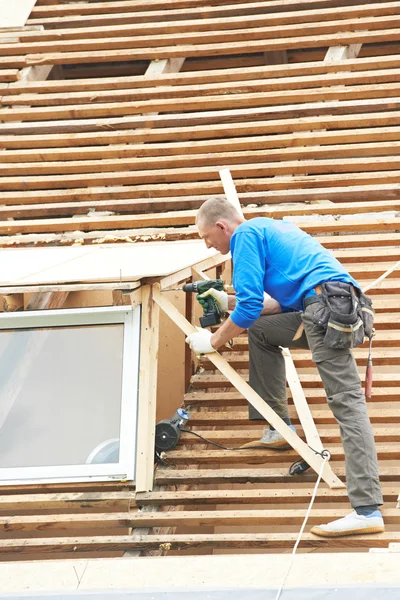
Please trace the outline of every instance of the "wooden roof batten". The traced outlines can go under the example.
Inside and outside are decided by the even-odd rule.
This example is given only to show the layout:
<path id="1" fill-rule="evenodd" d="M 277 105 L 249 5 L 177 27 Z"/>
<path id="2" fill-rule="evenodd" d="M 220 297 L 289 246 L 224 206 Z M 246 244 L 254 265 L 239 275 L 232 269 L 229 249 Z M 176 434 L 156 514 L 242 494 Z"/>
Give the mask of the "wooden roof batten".
<path id="1" fill-rule="evenodd" d="M 196 238 L 195 211 L 209 195 L 224 194 L 218 171 L 225 166 L 231 170 L 246 217 L 263 216 L 295 218 L 299 225 L 331 249 L 364 286 L 399 260 L 399 80 L 400 2 L 323 0 L 237 2 L 186 0 L 113 2 L 37 3 L 24 29 L 0 37 L 0 247 L 137 242 Z M 154 491 L 146 491 L 152 479 L 151 459 L 142 473 L 145 491 L 135 492 L 129 483 L 87 487 L 45 486 L 32 495 L 32 489 L 8 490 L 0 506 L 2 560 L 60 556 L 164 554 L 172 551 L 243 552 L 253 548 L 280 552 L 293 547 L 316 478 L 312 473 L 295 480 L 286 473 L 296 454 L 248 451 L 239 456 L 198 444 L 191 434 L 182 434 L 181 445 L 166 456 L 170 467 L 157 467 Z M 369 410 L 377 441 L 385 503 L 386 534 L 323 541 L 305 532 L 301 547 L 319 550 L 384 548 L 400 539 L 400 511 L 395 507 L 399 491 L 398 381 L 399 323 L 398 301 L 400 282 L 397 271 L 371 292 L 376 306 L 375 391 Z M 231 446 L 254 438 L 258 431 L 245 413 L 245 400 L 206 358 L 193 376 L 183 404 L 191 411 L 190 427 L 210 439 Z M 322 442 L 334 449 L 333 471 L 344 481 L 343 454 L 338 430 L 326 406 L 322 386 L 307 355 L 295 351 L 292 356 Z M 348 511 L 345 491 L 321 484 L 310 523 L 342 516 Z M 241 336 L 223 358 L 246 379 L 248 363 L 246 336 Z M 41 287 L 34 287 L 40 307 L 63 300 L 71 287 Z M 148 61 L 149 66 L 142 75 L 110 77 L 108 64 L 128 65 Z M 46 80 L 55 64 L 61 74 L 67 64 L 77 69 L 77 78 Z M 355 352 L 362 378 L 367 351 L 363 346 Z M 142 450 L 150 456 L 151 438 L 141 437 Z M 85 65 L 101 76 L 79 77 Z M 9 513 L 14 493 L 24 497 Z M 290 395 L 290 409 L 295 423 L 299 420 Z M 26 288 L 14 286 L 13 293 L 24 293 Z M 326 59 L 313 60 L 314 50 Z M 302 440 L 305 432 L 297 425 Z"/>

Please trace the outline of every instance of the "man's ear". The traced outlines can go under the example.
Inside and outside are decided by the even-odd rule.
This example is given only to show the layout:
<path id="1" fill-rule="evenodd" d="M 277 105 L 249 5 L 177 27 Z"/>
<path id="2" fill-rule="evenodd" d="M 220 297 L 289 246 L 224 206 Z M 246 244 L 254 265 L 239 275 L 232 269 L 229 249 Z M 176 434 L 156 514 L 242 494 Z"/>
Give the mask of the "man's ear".
<path id="1" fill-rule="evenodd" d="M 220 220 L 215 223 L 215 225 L 216 227 L 223 231 L 227 231 L 227 226 L 225 222 Z"/>

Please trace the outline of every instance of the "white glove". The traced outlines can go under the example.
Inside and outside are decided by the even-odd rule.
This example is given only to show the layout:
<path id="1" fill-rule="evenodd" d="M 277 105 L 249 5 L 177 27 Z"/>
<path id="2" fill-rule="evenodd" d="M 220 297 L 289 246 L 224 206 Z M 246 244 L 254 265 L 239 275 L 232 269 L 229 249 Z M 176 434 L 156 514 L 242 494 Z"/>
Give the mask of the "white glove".
<path id="1" fill-rule="evenodd" d="M 212 334 L 209 330 L 196 327 L 197 331 L 191 334 L 187 337 L 185 341 L 189 344 L 190 348 L 197 354 L 204 354 L 214 352 L 215 350 L 212 346 L 210 341 Z"/>
<path id="2" fill-rule="evenodd" d="M 213 288 L 210 288 L 210 289 L 203 293 L 198 296 L 200 298 L 205 298 L 206 296 L 210 296 L 214 297 L 216 301 L 217 301 L 220 308 L 221 312 L 227 312 L 228 310 L 228 295 L 226 292 L 217 290 Z"/>

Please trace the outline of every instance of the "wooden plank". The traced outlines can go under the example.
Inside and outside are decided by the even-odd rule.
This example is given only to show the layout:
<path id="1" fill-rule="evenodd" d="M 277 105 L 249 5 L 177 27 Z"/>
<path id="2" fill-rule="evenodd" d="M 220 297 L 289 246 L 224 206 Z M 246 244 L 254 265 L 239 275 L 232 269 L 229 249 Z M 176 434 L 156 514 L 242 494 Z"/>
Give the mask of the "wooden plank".
<path id="1" fill-rule="evenodd" d="M 388 98 L 397 96 L 400 87 L 400 83 L 396 81 L 379 85 L 335 86 L 324 88 L 309 88 L 306 95 L 303 90 L 289 90 L 265 92 L 257 92 L 257 85 L 246 84 L 244 92 L 230 95 L 223 94 L 186 96 L 180 98 L 179 108 L 181 112 L 187 111 L 210 110 L 272 106 L 280 107 L 292 104 L 307 104 L 320 102 L 344 100 L 348 102 L 352 100 L 374 100 L 381 99 L 389 105 Z M 135 100 L 140 94 L 136 93 L 130 102 L 129 94 L 125 94 L 129 98 L 120 101 L 83 104 L 44 106 L 5 108 L 0 109 L 0 115 L 3 121 L 36 121 L 58 119 L 105 117 L 138 114 L 149 112 L 170 112 L 176 110 L 176 93 L 166 94 L 166 98 L 157 98 L 146 100 L 141 99 Z"/>
<path id="2" fill-rule="evenodd" d="M 11 312 L 20 310 L 24 308 L 24 299 L 23 294 L 20 293 L 16 294 L 6 294 L 2 296 L 2 302 L 3 312 Z"/>
<path id="3" fill-rule="evenodd" d="M 242 468 L 223 468 L 187 469 L 182 470 L 176 469 L 158 469 L 156 475 L 156 483 L 159 485 L 205 485 L 228 484 L 230 487 L 232 484 L 267 483 L 289 484 L 292 488 L 296 479 L 288 474 L 288 466 L 284 467 L 279 466 L 258 468 L 242 465 Z M 400 471 L 398 467 L 388 466 L 384 463 L 380 463 L 379 476 L 381 481 L 393 484 L 400 481 Z M 316 474 L 310 471 L 301 476 L 301 483 L 305 484 L 316 481 Z M 345 480 L 345 468 L 344 463 L 335 466 L 335 470 L 339 477 Z"/>
<path id="4" fill-rule="evenodd" d="M 228 259 L 223 255 L 218 253 L 210 257 L 191 266 L 176 272 L 172 274 L 162 278 L 159 283 L 162 291 L 166 290 L 178 284 L 187 280 L 192 276 L 193 268 L 197 269 L 199 271 L 206 271 L 218 266 L 224 263 Z"/>
<path id="5" fill-rule="evenodd" d="M 0 517 L 0 539 L 7 535 L 9 539 L 12 533 L 22 536 L 32 532 L 45 531 L 49 538 L 57 532 L 68 534 L 68 531 L 78 530 L 83 532 L 87 530 L 97 530 L 101 534 L 104 529 L 116 529 L 131 526 L 135 528 L 148 527 L 186 527 L 219 526 L 228 525 L 238 527 L 256 525 L 276 525 L 298 526 L 304 519 L 304 509 L 283 509 L 285 510 L 273 509 L 240 510 L 204 511 L 171 511 L 159 512 L 147 511 L 126 513 L 84 514 L 71 514 Z M 315 509 L 311 512 L 309 520 L 310 524 L 328 521 L 343 517 L 348 511 L 347 507 L 329 509 Z M 400 525 L 400 512 L 395 508 L 385 508 L 383 512 L 385 521 L 388 525 Z M 400 540 L 400 530 L 397 534 Z"/>
<path id="6" fill-rule="evenodd" d="M 39 494 L 82 493 L 94 492 L 99 493 L 129 491 L 134 490 L 133 482 L 125 482 L 107 481 L 105 482 L 85 482 L 63 483 L 41 484 L 36 484 L 34 489 L 35 493 Z M 32 494 L 32 484 L 11 484 L 9 485 L 0 485 L 0 493 L 5 497 L 11 495 Z"/>
<path id="7" fill-rule="evenodd" d="M 146 13 L 137 13 L 130 18 L 126 13 L 119 15 L 120 23 L 110 20 L 108 25 L 97 25 L 87 26 L 84 22 L 81 27 L 48 29 L 44 32 L 21 31 L 21 41 L 34 43 L 49 41 L 80 40 L 110 37 L 117 37 L 170 34 L 180 35 L 190 32 L 199 32 L 218 31 L 224 29 L 238 29 L 268 27 L 279 25 L 287 25 L 297 23 L 300 31 L 304 25 L 326 21 L 333 21 L 355 19 L 364 19 L 369 16 L 381 17 L 390 15 L 397 16 L 397 6 L 395 2 L 382 2 L 381 4 L 350 6 L 344 7 L 339 11 L 335 8 L 323 8 L 311 10 L 293 10 L 288 6 L 288 12 L 273 13 L 266 11 L 265 3 L 260 5 L 261 10 L 254 10 L 257 4 L 252 4 L 253 10 L 247 10 L 242 6 L 236 6 L 234 15 L 229 14 L 235 7 L 227 7 L 223 11 L 214 6 L 210 8 L 201 20 L 198 15 L 203 12 L 200 8 L 196 14 L 188 11 L 185 19 L 182 11 L 178 13 L 180 19 L 173 20 L 173 11 L 160 11 L 148 13 L 148 21 L 143 20 Z M 121 24 L 124 19 L 127 24 Z"/>
<path id="8" fill-rule="evenodd" d="M 142 298 L 140 356 L 139 381 L 137 458 L 136 463 L 136 491 L 150 491 L 153 487 L 154 455 L 155 441 L 156 405 L 159 329 L 159 307 L 154 303 L 153 286 L 143 286 L 142 291 Z"/>
<path id="9" fill-rule="evenodd" d="M 352 59 L 357 57 L 361 49 L 362 45 L 360 44 L 357 44 L 349 46 L 331 46 L 328 50 L 325 56 L 324 61 L 326 62 L 340 60 Z"/>
<path id="10" fill-rule="evenodd" d="M 374 365 L 396 365 L 400 364 L 400 349 L 394 349 L 376 350 L 376 346 L 373 353 Z M 224 352 L 224 356 L 231 366 L 237 369 L 248 369 L 249 363 L 249 357 L 248 353 L 239 355 L 235 353 Z M 296 368 L 305 368 L 314 366 L 310 353 L 303 352 L 301 353 L 292 354 L 293 361 Z M 358 348 L 354 350 L 354 356 L 359 366 L 365 366 L 368 358 L 368 347 L 361 349 Z M 207 359 L 202 361 L 202 367 L 206 370 L 210 370 L 214 369 L 213 364 Z M 287 374 L 291 373 L 290 365 L 285 360 Z M 400 325 L 400 317 L 399 319 L 399 327 Z"/>
<path id="11" fill-rule="evenodd" d="M 59 234 L 42 233 L 38 234 L 33 233 L 20 235 L 6 235 L 0 236 L 0 247 L 34 245 L 39 246 L 61 243 L 65 245 L 73 245 L 78 239 L 78 243 L 113 243 L 131 241 L 172 241 L 186 239 L 198 239 L 198 234 L 194 226 L 188 226 L 183 229 L 178 227 L 167 226 L 163 228 L 152 227 L 154 228 L 109 230 L 105 234 L 104 230 L 96 230 L 89 232 L 63 232 Z M 357 234 L 334 236 L 318 236 L 319 241 L 323 242 L 324 246 L 331 249 L 347 247 L 380 247 L 397 243 L 400 237 L 397 233 L 374 234 L 367 232 L 358 236 Z M 394 294 L 399 287 L 400 283 L 386 284 L 380 293 Z"/>
<path id="12" fill-rule="evenodd" d="M 345 83 L 363 83 L 385 73 L 394 75 L 398 71 L 399 55 L 380 56 L 379 61 L 374 57 L 357 58 L 357 60 L 333 61 L 326 63 L 319 61 L 281 65 L 269 65 L 246 68 L 219 69 L 162 74 L 162 77 L 129 76 L 113 77 L 113 89 L 116 90 L 172 86 L 209 85 L 215 83 L 229 83 L 250 81 L 256 79 L 269 79 L 271 84 L 285 85 L 285 79 L 288 87 L 296 87 L 314 81 L 320 81 L 320 85 L 340 84 L 338 78 L 341 74 Z M 81 79 L 48 81 L 41 86 L 32 82 L 13 84 L 7 89 L 2 90 L 2 94 L 13 94 L 17 91 L 21 94 L 55 94 L 61 92 L 67 98 L 76 92 L 92 92 L 110 89 L 110 78 Z M 79 33 L 80 30 L 73 29 L 72 32 Z M 379 71 L 380 75 L 374 75 L 374 71 Z"/>
<path id="13" fill-rule="evenodd" d="M 266 533 L 216 534 L 212 535 L 206 534 L 193 534 L 154 535 L 142 536 L 134 541 L 131 536 L 64 537 L 60 538 L 9 540 L 2 540 L 0 544 L 0 554 L 12 556 L 14 560 L 28 558 L 33 554 L 44 558 L 57 552 L 68 553 L 102 551 L 100 552 L 121 551 L 130 549 L 141 550 L 159 549 L 180 550 L 199 548 L 269 548 L 292 548 L 299 534 L 295 533 Z M 374 534 L 344 538 L 322 538 L 309 533 L 303 534 L 300 548 L 363 548 L 378 547 L 387 548 L 388 544 L 399 541 L 400 533 L 393 531 L 380 534 Z"/>
<path id="14" fill-rule="evenodd" d="M 306 38 L 312 36 L 326 37 L 338 32 L 339 36 L 345 32 L 366 32 L 371 33 L 375 30 L 396 29 L 400 24 L 397 4 L 393 3 L 389 10 L 387 4 L 383 16 L 376 15 L 367 10 L 365 17 L 360 10 L 358 16 L 348 16 L 342 13 L 342 19 L 337 19 L 335 11 L 316 18 L 316 22 L 303 22 L 299 13 L 295 14 L 290 18 L 282 18 L 279 25 L 279 15 L 274 19 L 269 16 L 243 17 L 232 19 L 214 19 L 204 27 L 199 26 L 199 21 L 170 24 L 162 26 L 150 23 L 148 29 L 143 25 L 137 27 L 136 31 L 124 32 L 119 37 L 110 37 L 106 34 L 102 37 L 83 36 L 73 40 L 56 38 L 50 41 L 32 41 L 9 44 L 0 44 L 0 52 L 4 56 L 53 52 L 55 53 L 90 52 L 108 51 L 125 48 L 159 48 L 163 46 L 171 46 L 178 35 L 181 45 L 207 44 L 252 42 L 256 40 L 265 39 L 267 45 L 276 38 Z M 233 53 L 230 48 L 227 54 Z M 335 44 L 327 42 L 331 47 Z M 314 45 L 318 47 L 318 42 Z"/>
<path id="15" fill-rule="evenodd" d="M 192 392 L 185 394 L 185 406 L 190 411 L 194 407 L 197 409 L 211 407 L 224 410 L 224 407 L 228 407 L 247 406 L 247 402 L 242 395 L 235 391 L 221 392 L 213 392 L 198 389 Z M 373 402 L 390 402 L 400 400 L 400 391 L 398 387 L 374 387 Z M 305 393 L 309 404 L 325 404 L 326 400 L 325 391 L 321 388 L 304 388 Z M 289 403 L 291 403 L 290 393 L 288 393 Z"/>
<path id="16" fill-rule="evenodd" d="M 262 424 L 256 422 L 254 423 L 249 422 L 248 411 L 243 411 L 209 412 L 204 411 L 191 413 L 191 426 L 203 426 L 208 425 L 213 426 L 229 424 L 229 427 L 240 426 L 244 425 L 247 426 L 254 425 L 260 429 Z M 400 409 L 396 408 L 371 408 L 372 402 L 368 402 L 368 412 L 372 423 L 382 423 L 387 424 L 400 422 Z M 330 409 L 319 405 L 311 405 L 311 413 L 316 424 L 335 424 L 336 422 Z M 293 424 L 298 425 L 299 419 L 295 411 L 293 406 L 289 406 L 289 414 Z M 382 382 L 379 382 L 378 376 L 374 374 L 374 382 L 382 386 Z M 229 454 L 230 460 L 233 460 L 232 454 Z M 236 456 L 234 460 L 239 460 Z M 215 460 L 216 465 L 219 460 Z M 229 387 L 227 383 L 225 387 Z M 268 418 L 266 422 L 270 422 Z"/>
<path id="17" fill-rule="evenodd" d="M 39 5 L 34 8 L 31 18 L 42 19 L 50 17 L 59 17 L 77 15 L 81 18 L 87 15 L 95 15 L 124 12 L 134 12 L 142 10 L 148 11 L 149 20 L 153 19 L 154 11 L 163 10 L 164 19 L 170 11 L 177 10 L 183 15 L 187 15 L 190 9 L 194 9 L 198 15 L 208 14 L 210 9 L 206 0 L 169 0 L 168 11 L 166 11 L 165 1 L 154 1 L 150 4 L 144 0 L 126 1 L 120 2 L 116 1 L 111 5 L 107 2 L 97 2 L 94 6 L 90 4 L 82 6 L 78 3 L 59 4 L 54 6 Z M 229 9 L 235 10 L 235 5 L 239 5 L 236 10 L 242 6 L 247 10 L 264 8 L 266 12 L 270 13 L 287 11 L 288 3 L 281 0 L 271 0 L 267 2 L 254 3 L 254 0 L 213 0 L 213 7 L 223 9 L 224 16 Z M 298 0 L 297 2 L 289 5 L 292 10 L 313 9 L 328 7 L 345 7 L 349 5 L 361 5 L 360 0 Z M 380 0 L 375 0 L 374 4 L 379 7 Z M 177 17 L 177 13 L 173 13 L 173 19 Z"/>
<path id="18" fill-rule="evenodd" d="M 334 212 L 341 210 L 345 214 L 362 211 L 366 208 L 368 212 L 373 212 L 381 206 L 387 210 L 395 209 L 400 195 L 400 186 L 394 183 L 371 186 L 355 186 L 327 188 L 256 192 L 241 192 L 241 201 L 244 206 L 252 203 L 263 205 L 266 215 L 282 217 L 294 214 L 306 214 L 318 211 L 319 214 L 326 214 L 327 210 Z M 135 207 L 135 212 L 164 210 L 197 209 L 207 199 L 207 195 L 193 195 L 146 198 L 135 194 L 135 186 L 124 186 L 81 188 L 69 190 L 39 190 L 32 192 L 0 192 L 0 200 L 5 206 L 2 210 L 12 210 L 8 205 L 14 205 L 14 210 L 29 210 L 29 206 L 43 202 L 45 206 L 59 205 L 63 207 L 76 206 L 79 213 L 79 206 L 102 206 L 129 206 L 130 201 Z M 322 197 L 326 200 L 332 200 L 331 204 L 314 203 Z M 277 205 L 281 202 L 298 203 L 298 206 Z M 359 202 L 360 197 L 363 201 Z"/>
<path id="19" fill-rule="evenodd" d="M 241 165 L 244 170 L 248 163 L 250 168 L 258 162 L 263 163 L 269 158 L 271 163 L 276 162 L 275 168 L 278 175 L 281 163 L 295 159 L 300 163 L 310 164 L 310 159 L 319 165 L 321 159 L 327 159 L 327 171 L 333 171 L 337 170 L 331 167 L 337 159 L 347 157 L 352 169 L 358 170 L 357 161 L 373 160 L 377 157 L 382 161 L 380 167 L 384 166 L 389 168 L 394 161 L 394 168 L 398 168 L 397 157 L 400 153 L 400 142 L 391 141 L 379 143 L 339 145 L 319 147 L 288 148 L 280 150 L 264 150 L 234 151 L 221 153 L 217 151 L 205 154 L 166 156 L 136 157 L 137 151 L 132 153 L 126 148 L 125 156 L 118 156 L 118 152 L 111 158 L 96 157 L 96 161 L 86 159 L 64 162 L 38 162 L 8 162 L 6 152 L 4 157 L 6 162 L 0 162 L 0 174 L 11 177 L 25 173 L 30 176 L 35 175 L 58 175 L 62 173 L 73 174 L 108 171 L 124 171 L 130 167 L 133 172 L 141 170 L 145 171 L 153 169 L 176 169 L 183 161 L 187 169 L 194 167 L 199 168 L 207 165 L 217 168 L 218 164 L 223 164 L 235 166 Z M 270 175 L 267 169 L 266 176 Z M 366 170 L 371 167 L 367 165 Z"/>
<path id="20" fill-rule="evenodd" d="M 139 506 L 172 506 L 176 504 L 180 506 L 218 504 L 260 504 L 264 505 L 275 504 L 282 504 L 286 506 L 292 503 L 309 503 L 313 490 L 313 486 L 304 487 L 296 486 L 287 486 L 283 487 L 278 484 L 271 489 L 248 489 L 220 490 L 216 489 L 188 491 L 168 491 L 137 494 L 136 501 Z M 317 490 L 316 503 L 329 502 L 339 503 L 348 501 L 346 489 L 331 489 L 324 487 L 322 483 Z M 398 496 L 398 485 L 383 484 L 382 491 L 385 502 L 395 502 Z"/>
<path id="21" fill-rule="evenodd" d="M 44 310 L 57 309 L 61 308 L 64 304 L 69 292 L 68 291 L 64 292 L 46 292 L 34 294 L 28 304 L 26 310 Z"/>
<path id="22" fill-rule="evenodd" d="M 0 294 L 5 294 L 9 293 L 16 294 L 55 292 L 79 292 L 84 291 L 88 292 L 99 291 L 119 291 L 130 292 L 135 289 L 140 287 L 141 283 L 137 281 L 133 282 L 104 283 L 84 284 L 75 283 L 58 285 L 34 285 L 12 286 L 1 288 L 0 286 Z"/>
<path id="23" fill-rule="evenodd" d="M 221 153 L 263 150 L 269 149 L 271 156 L 278 154 L 278 156 L 316 150 L 322 144 L 335 150 L 348 151 L 350 147 L 354 150 L 368 150 L 369 145 L 375 153 L 384 152 L 387 147 L 396 147 L 400 137 L 400 127 L 347 129 L 336 131 L 327 131 L 301 132 L 290 134 L 248 136 L 199 140 L 183 140 L 179 142 L 138 144 L 131 143 L 134 139 L 133 133 L 115 134 L 105 139 L 113 144 L 81 146 L 82 137 L 72 136 L 70 148 L 64 148 L 60 139 L 60 148 L 53 148 L 53 136 L 40 136 L 40 138 L 24 136 L 0 136 L 0 146 L 3 150 L 1 157 L 3 163 L 80 160 L 143 157 L 170 157 L 194 155 L 204 155 Z M 40 142 L 44 145 L 48 139 L 50 148 L 42 148 L 39 153 L 35 145 Z"/>
<path id="24" fill-rule="evenodd" d="M 283 510 L 278 509 L 226 510 L 203 510 L 152 512 L 153 513 L 139 512 L 130 517 L 133 526 L 161 527 L 172 525 L 179 527 L 226 526 L 240 527 L 261 526 L 269 525 L 276 526 L 283 525 L 288 527 L 301 525 L 304 520 L 304 509 L 291 509 L 287 507 Z M 309 524 L 317 524 L 344 517 L 348 512 L 347 507 L 328 509 L 320 509 L 316 508 L 311 511 L 309 519 Z M 400 512 L 395 508 L 386 508 L 382 511 L 386 524 L 399 527 L 400 523 Z M 112 521 L 113 515 L 104 515 L 108 521 Z M 396 532 L 400 542 L 400 531 Z M 26 518 L 20 516 L 19 521 Z"/>
<path id="25" fill-rule="evenodd" d="M 0 71 L 0 82 L 13 82 L 17 80 L 19 71 L 18 69 L 3 69 L 1 70 Z"/>
<path id="26" fill-rule="evenodd" d="M 83 492 L 57 493 L 49 493 L 35 494 L 37 493 L 15 495 L 11 494 L 7 496 L 3 494 L 0 498 L 0 514 L 6 514 L 9 516 L 17 514 L 30 514 L 44 511 L 53 513 L 58 512 L 75 512 L 86 513 L 89 511 L 103 512 L 110 511 L 119 512 L 128 511 L 136 505 L 135 496 L 135 492 L 124 491 L 120 492 Z"/>
<path id="27" fill-rule="evenodd" d="M 282 189 L 285 185 L 292 188 L 298 188 L 305 184 L 307 187 L 334 186 L 352 182 L 362 184 L 387 182 L 398 183 L 400 176 L 400 157 L 379 157 L 341 160 L 289 161 L 277 163 L 262 163 L 246 165 L 231 165 L 231 171 L 237 178 L 237 187 L 239 192 L 250 187 L 257 191 L 267 188 Z M 88 169 L 89 173 L 59 174 L 50 178 L 46 175 L 2 177 L 3 190 L 12 190 L 56 189 L 61 187 L 76 188 L 84 186 L 94 186 L 96 181 L 101 185 L 119 185 L 137 183 L 136 191 L 140 198 L 151 190 L 167 195 L 168 187 L 172 194 L 185 193 L 192 194 L 221 193 L 221 184 L 218 180 L 218 173 L 215 166 L 161 170 L 137 171 L 113 171 L 114 165 L 107 165 L 105 160 L 102 168 L 102 162 L 96 162 Z M 183 212 L 174 215 L 181 218 L 181 224 L 193 224 L 195 212 Z M 121 161 L 120 168 L 126 168 L 127 161 Z M 335 174 L 324 174 L 332 170 Z M 166 218 L 158 214 L 155 218 Z M 385 167 L 393 170 L 383 171 Z M 313 177 L 307 176 L 308 171 Z M 288 180 L 290 174 L 294 175 Z"/>
<path id="28" fill-rule="evenodd" d="M 254 441 L 257 437 L 257 433 L 254 429 L 248 429 L 232 430 L 224 428 L 223 430 L 207 430 L 209 429 L 200 430 L 196 428 L 195 432 L 210 440 L 229 447 L 237 447 L 242 445 L 246 442 Z M 376 443 L 386 442 L 391 443 L 400 442 L 400 432 L 398 427 L 388 427 L 374 426 L 374 435 Z M 337 427 L 324 429 L 320 427 L 318 433 L 324 443 L 337 444 L 341 443 L 340 431 Z M 188 433 L 183 433 L 180 441 L 185 446 L 192 447 L 203 442 L 197 437 Z M 298 430 L 298 434 L 304 439 L 304 431 Z M 214 403 L 213 408 L 219 408 L 218 403 Z M 310 446 L 315 448 L 310 441 Z M 229 427 L 229 421 L 226 426 Z M 211 449 L 211 445 L 207 448 Z M 285 460 L 287 455 L 284 455 Z M 374 395 L 374 402 L 376 401 Z"/>
<path id="29" fill-rule="evenodd" d="M 233 455 L 232 451 L 215 449 L 209 450 L 198 450 L 192 448 L 189 450 L 172 450 L 167 453 L 167 459 L 170 464 L 175 466 L 190 465 L 196 464 L 202 466 L 207 465 L 232 465 L 233 462 L 237 467 L 241 464 L 274 464 L 281 465 L 286 463 L 288 466 L 299 458 L 298 452 L 291 450 L 286 451 L 282 455 L 275 450 L 259 449 L 249 449 L 238 451 Z M 397 461 L 400 457 L 399 443 L 388 444 L 376 444 L 378 460 Z M 331 453 L 331 461 L 336 462 L 338 461 L 343 462 L 345 458 L 344 452 L 341 446 L 333 446 L 329 445 L 328 449 Z M 399 419 L 399 415 L 397 415 L 397 422 Z M 334 418 L 329 421 L 334 422 Z M 212 420 L 209 424 L 213 424 Z"/>
<path id="30" fill-rule="evenodd" d="M 134 48 L 109 50 L 95 50 L 88 52 L 53 52 L 37 54 L 26 54 L 26 56 L 4 57 L 0 59 L 0 64 L 7 68 L 14 68 L 18 66 L 27 66 L 51 64 L 87 64 L 101 62 L 122 62 L 135 60 L 151 60 L 169 58 L 207 56 L 224 56 L 269 51 L 276 51 L 288 49 L 314 48 L 338 45 L 371 44 L 390 42 L 399 40 L 399 30 L 390 28 L 374 31 L 362 31 L 340 32 L 340 26 L 335 33 L 328 33 L 324 35 L 315 35 L 283 38 L 279 39 L 237 41 L 238 37 L 234 38 L 228 43 L 210 43 L 198 44 L 199 36 L 194 44 L 164 46 L 160 48 L 160 38 L 156 40 L 157 47 Z M 133 45 L 131 38 L 127 38 L 126 45 Z"/>
<path id="31" fill-rule="evenodd" d="M 96 211 L 111 211 L 118 214 L 131 213 L 142 213 L 152 211 L 180 209 L 183 205 L 188 208 L 200 206 L 204 199 L 190 203 L 185 198 L 166 200 L 166 201 L 154 199 L 122 200 L 88 201 L 59 203 L 54 194 L 53 203 L 45 204 L 12 205 L 0 206 L 0 220 L 11 218 L 28 219 L 35 217 L 70 217 L 75 215 L 92 213 Z M 316 206 L 312 205 L 303 205 L 285 208 L 281 206 L 274 206 L 268 205 L 253 212 L 254 216 L 259 212 L 271 218 L 282 218 L 286 216 L 303 216 L 319 214 L 339 215 L 365 213 L 380 213 L 386 210 L 400 210 L 400 191 L 399 189 L 399 200 L 342 203 Z M 362 262 L 366 262 L 366 258 L 362 256 L 356 258 Z"/>
<path id="32" fill-rule="evenodd" d="M 308 463 L 315 470 L 321 473 L 322 478 L 327 482 L 330 487 L 341 487 L 343 484 L 333 473 L 328 471 L 326 461 L 324 467 L 321 471 L 321 458 L 314 454 L 286 424 L 260 397 L 253 389 L 248 386 L 239 374 L 231 368 L 221 355 L 216 352 L 210 354 L 209 358 L 213 361 L 215 365 L 249 401 L 261 414 L 270 423 L 281 433 L 290 444 Z M 160 291 L 155 287 L 154 299 L 164 311 L 182 330 L 187 336 L 196 331 L 195 327 L 191 325 L 167 299 L 161 295 Z"/>
<path id="33" fill-rule="evenodd" d="M 278 133 L 288 133 L 315 130 L 374 127 L 382 126 L 389 127 L 400 124 L 400 103 L 395 99 L 377 99 L 343 101 L 339 103 L 333 101 L 308 103 L 300 105 L 262 106 L 213 111 L 209 109 L 206 111 L 145 116 L 137 115 L 125 115 L 128 108 L 124 109 L 124 116 L 104 118 L 100 123 L 98 119 L 61 120 L 41 122 L 7 123 L 2 124 L 2 132 L 4 136 L 17 134 L 40 135 L 38 139 L 32 138 L 30 147 L 35 147 L 39 142 L 46 147 L 55 146 L 59 147 L 72 145 L 103 144 L 114 142 L 172 141 L 221 138 Z M 137 128 L 134 134 L 117 130 Z M 68 133 L 67 139 L 60 137 L 60 133 Z M 237 124 L 232 129 L 232 123 Z"/>
<path id="34" fill-rule="evenodd" d="M 64 90 L 60 92 L 45 94 L 43 90 L 36 93 L 21 93 L 26 87 L 24 80 L 4 89 L 0 104 L 7 106 L 29 105 L 38 107 L 42 106 L 79 105 L 90 103 L 121 102 L 160 100 L 170 98 L 189 98 L 197 95 L 212 96 L 222 94 L 239 94 L 261 92 L 268 94 L 272 94 L 277 91 L 285 92 L 282 99 L 287 99 L 294 102 L 296 98 L 300 96 L 298 90 L 306 90 L 311 97 L 307 101 L 312 101 L 313 91 L 324 94 L 329 98 L 330 94 L 335 92 L 335 87 L 344 85 L 352 87 L 356 85 L 362 91 L 368 86 L 379 83 L 383 85 L 393 84 L 399 81 L 399 69 L 388 69 L 384 70 L 338 73 L 323 75 L 311 75 L 298 77 L 267 79 L 269 78 L 231 81 L 212 83 L 207 82 L 194 85 L 161 85 L 162 79 L 158 78 L 159 85 L 155 87 L 146 87 L 145 83 L 139 88 L 137 79 L 131 86 L 128 80 L 123 88 L 122 84 L 114 90 L 109 82 L 109 88 L 97 90 L 95 94 L 93 90 L 73 92 Z M 349 89 L 349 99 L 353 90 Z"/>
<path id="35" fill-rule="evenodd" d="M 225 387 L 230 388 L 231 386 L 230 382 L 219 374 L 216 375 L 204 375 L 201 378 L 195 374 L 192 378 L 191 384 L 193 388 L 200 389 Z M 400 374 L 381 372 L 376 369 L 374 371 L 374 382 L 381 387 L 392 387 L 398 385 L 400 381 Z M 300 373 L 300 380 L 305 387 L 322 387 L 322 383 L 319 379 L 318 375 L 314 374 L 308 374 Z M 362 381 L 364 377 L 364 369 L 361 369 L 360 374 Z M 242 374 L 246 381 L 248 376 L 247 374 Z M 199 420 L 199 415 L 196 414 L 195 419 Z M 211 419 L 211 414 L 207 416 Z M 224 417 L 228 418 L 229 414 Z"/>
<path id="36" fill-rule="evenodd" d="M 170 212 L 155 214 L 116 216 L 103 216 L 51 219 L 11 221 L 0 221 L 0 235 L 35 232 L 52 232 L 86 230 L 119 229 L 155 226 L 160 227 L 173 225 L 178 226 L 195 224 L 195 211 L 183 211 L 181 212 Z M 375 231 L 392 231 L 400 228 L 397 217 L 391 218 L 377 218 L 373 223 L 370 221 L 354 220 L 307 222 L 298 223 L 302 230 L 314 235 L 318 233 L 336 233 L 356 231 L 370 231 L 372 224 Z M 393 285 L 393 280 L 383 282 L 381 289 L 390 289 Z"/>

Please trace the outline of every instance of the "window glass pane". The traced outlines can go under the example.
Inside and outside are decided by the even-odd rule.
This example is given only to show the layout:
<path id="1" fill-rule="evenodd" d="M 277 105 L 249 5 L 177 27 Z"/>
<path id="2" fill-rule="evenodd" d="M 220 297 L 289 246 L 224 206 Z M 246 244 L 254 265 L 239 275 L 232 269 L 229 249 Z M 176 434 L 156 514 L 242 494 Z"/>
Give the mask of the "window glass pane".
<path id="1" fill-rule="evenodd" d="M 90 454 L 92 462 L 118 462 L 122 384 L 122 369 L 124 324 L 80 327 L 71 327 L 5 331 L 0 331 L 0 467 L 16 467 L 74 465 L 85 464 Z"/>

